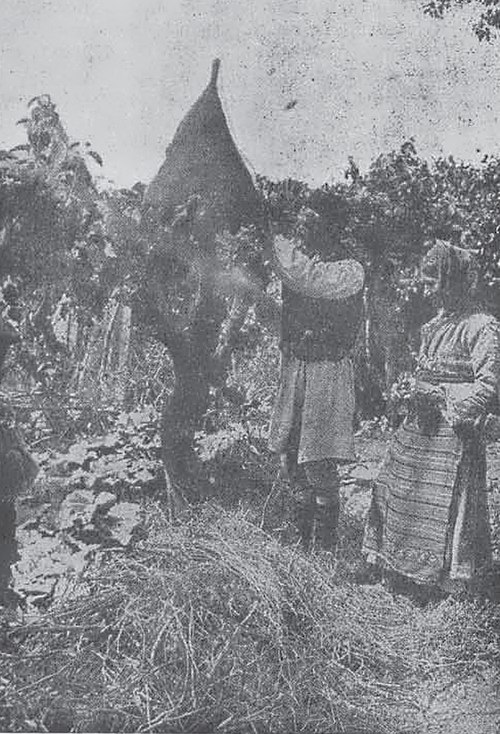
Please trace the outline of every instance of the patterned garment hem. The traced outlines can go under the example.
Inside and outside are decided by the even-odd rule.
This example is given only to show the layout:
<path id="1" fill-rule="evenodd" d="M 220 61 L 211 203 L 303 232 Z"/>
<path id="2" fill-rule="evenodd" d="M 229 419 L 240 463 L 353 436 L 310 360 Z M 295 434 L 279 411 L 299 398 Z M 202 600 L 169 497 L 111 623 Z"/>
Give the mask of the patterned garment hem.
<path id="1" fill-rule="evenodd" d="M 445 570 L 441 562 L 433 569 L 429 567 L 425 570 L 421 568 L 409 567 L 403 563 L 396 563 L 383 553 L 367 548 L 363 548 L 363 552 L 366 562 L 382 570 L 387 570 L 420 585 L 433 585 L 451 591 L 461 588 L 492 568 L 494 562 L 487 562 L 474 569 L 470 566 L 466 570 L 463 566 L 459 571 Z"/>

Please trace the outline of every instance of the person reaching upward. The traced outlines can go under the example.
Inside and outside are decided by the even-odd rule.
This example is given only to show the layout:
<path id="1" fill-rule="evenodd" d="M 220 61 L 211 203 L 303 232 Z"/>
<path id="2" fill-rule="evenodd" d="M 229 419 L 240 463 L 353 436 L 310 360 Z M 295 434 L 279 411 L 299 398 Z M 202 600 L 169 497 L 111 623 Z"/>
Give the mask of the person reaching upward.
<path id="1" fill-rule="evenodd" d="M 281 381 L 271 421 L 269 448 L 280 455 L 281 475 L 291 479 L 299 486 L 295 511 L 297 524 L 303 545 L 332 551 L 336 548 L 339 513 L 339 485 L 338 464 L 354 461 L 353 426 L 355 405 L 353 364 L 350 357 L 362 319 L 364 271 L 360 263 L 350 258 L 327 261 L 305 255 L 297 241 L 278 236 L 274 241 L 276 268 L 282 280 L 281 355 Z"/>

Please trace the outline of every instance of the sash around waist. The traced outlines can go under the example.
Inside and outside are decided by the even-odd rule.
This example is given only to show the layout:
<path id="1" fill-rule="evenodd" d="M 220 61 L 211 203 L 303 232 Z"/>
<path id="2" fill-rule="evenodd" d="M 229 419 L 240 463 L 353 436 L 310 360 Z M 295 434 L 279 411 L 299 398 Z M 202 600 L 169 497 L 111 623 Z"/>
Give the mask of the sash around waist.
<path id="1" fill-rule="evenodd" d="M 474 383 L 474 375 L 472 370 L 466 370 L 459 372 L 442 371 L 434 370 L 422 369 L 417 371 L 416 376 L 418 380 L 432 384 L 447 383 L 451 383 L 455 384 L 460 383 L 465 383 L 469 384 Z"/>

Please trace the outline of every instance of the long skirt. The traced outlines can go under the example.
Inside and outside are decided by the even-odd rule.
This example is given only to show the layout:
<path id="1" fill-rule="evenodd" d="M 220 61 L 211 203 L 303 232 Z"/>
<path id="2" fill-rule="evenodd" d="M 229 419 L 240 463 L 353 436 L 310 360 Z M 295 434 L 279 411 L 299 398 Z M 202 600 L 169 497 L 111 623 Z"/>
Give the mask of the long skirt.
<path id="1" fill-rule="evenodd" d="M 374 486 L 365 533 L 363 548 L 368 560 L 418 583 L 453 588 L 454 584 L 470 580 L 477 572 L 491 564 L 491 544 L 486 489 L 486 466 L 485 445 L 478 439 L 461 440 L 447 423 L 443 421 L 434 435 L 425 435 L 416 423 L 408 420 L 399 430 L 393 440 Z"/>

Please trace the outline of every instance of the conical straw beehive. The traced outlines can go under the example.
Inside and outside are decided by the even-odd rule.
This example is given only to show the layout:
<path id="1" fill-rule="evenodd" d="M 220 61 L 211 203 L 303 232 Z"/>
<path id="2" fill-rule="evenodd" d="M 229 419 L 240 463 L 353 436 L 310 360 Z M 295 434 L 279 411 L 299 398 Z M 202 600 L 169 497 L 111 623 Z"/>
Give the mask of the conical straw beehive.
<path id="1" fill-rule="evenodd" d="M 170 220 L 176 207 L 184 205 L 191 196 L 196 195 L 200 198 L 200 205 L 203 211 L 203 237 L 209 238 L 225 229 L 235 232 L 241 225 L 254 222 L 259 208 L 257 194 L 250 174 L 232 138 L 217 89 L 217 79 L 220 62 L 217 58 L 213 63 L 211 78 L 209 84 L 178 126 L 172 141 L 166 150 L 165 159 L 158 173 L 149 186 L 145 195 L 145 212 L 164 223 Z"/>

